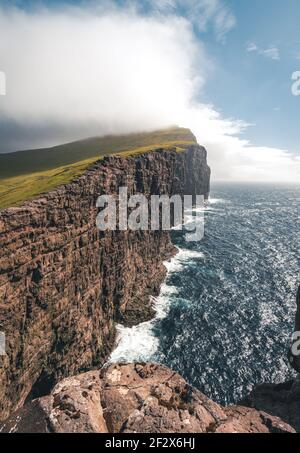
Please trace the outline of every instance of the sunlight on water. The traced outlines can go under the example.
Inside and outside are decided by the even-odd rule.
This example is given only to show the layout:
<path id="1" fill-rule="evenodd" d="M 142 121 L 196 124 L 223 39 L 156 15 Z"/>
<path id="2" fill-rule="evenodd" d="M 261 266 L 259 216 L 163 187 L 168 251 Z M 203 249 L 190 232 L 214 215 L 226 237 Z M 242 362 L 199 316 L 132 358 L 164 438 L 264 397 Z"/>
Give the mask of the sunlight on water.
<path id="1" fill-rule="evenodd" d="M 245 185 L 220 185 L 215 187 L 205 212 L 205 237 L 201 242 L 186 243 L 184 231 L 172 231 L 173 242 L 179 249 L 177 256 L 167 263 L 168 275 L 160 295 L 155 301 L 156 319 L 130 329 L 118 326 L 118 345 L 111 357 L 112 361 L 154 360 L 164 363 L 180 373 L 192 384 L 221 403 L 232 403 L 237 401 L 256 384 L 264 382 L 281 382 L 292 376 L 286 360 L 286 354 L 294 322 L 296 289 L 299 282 L 299 210 L 300 188 Z"/>

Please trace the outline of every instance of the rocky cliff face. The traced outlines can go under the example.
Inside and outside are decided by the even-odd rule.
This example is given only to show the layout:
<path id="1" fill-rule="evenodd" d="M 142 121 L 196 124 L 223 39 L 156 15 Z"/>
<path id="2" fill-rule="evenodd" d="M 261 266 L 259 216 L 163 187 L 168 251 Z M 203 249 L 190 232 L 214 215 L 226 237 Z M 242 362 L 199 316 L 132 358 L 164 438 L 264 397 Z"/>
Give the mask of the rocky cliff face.
<path id="1" fill-rule="evenodd" d="M 280 433 L 295 432 L 293 428 L 278 418 L 254 409 L 238 406 L 223 408 L 186 383 L 183 378 L 164 366 L 153 364 L 122 364 L 103 368 L 100 372 L 94 371 L 63 380 L 53 390 L 50 396 L 38 399 L 25 406 L 0 426 L 0 432 L 13 433 L 158 433 Z"/>
<path id="2" fill-rule="evenodd" d="M 127 186 L 129 193 L 160 194 L 208 194 L 210 171 L 206 162 L 206 150 L 194 144 L 182 152 L 160 150 L 133 158 L 108 157 L 98 162 L 81 177 L 71 183 L 17 208 L 11 208 L 0 212 L 0 331 L 6 334 L 6 356 L 0 356 L 0 416 L 3 420 L 13 411 L 32 398 L 48 394 L 55 382 L 64 377 L 95 368 L 104 362 L 113 345 L 115 332 L 115 320 L 131 324 L 153 316 L 148 295 L 157 294 L 165 273 L 162 262 L 173 254 L 174 250 L 168 232 L 98 232 L 95 222 L 97 213 L 96 200 L 100 194 L 117 194 L 119 186 Z"/>

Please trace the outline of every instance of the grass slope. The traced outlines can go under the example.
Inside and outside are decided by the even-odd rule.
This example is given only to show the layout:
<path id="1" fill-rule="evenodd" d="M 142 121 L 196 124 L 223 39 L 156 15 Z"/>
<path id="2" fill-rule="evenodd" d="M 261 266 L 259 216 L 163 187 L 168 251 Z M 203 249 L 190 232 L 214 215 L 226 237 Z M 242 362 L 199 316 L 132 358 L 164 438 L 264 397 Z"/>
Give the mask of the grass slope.
<path id="1" fill-rule="evenodd" d="M 189 129 L 179 128 L 172 128 L 164 130 L 148 133 L 133 134 L 117 136 L 96 137 L 50 148 L 24 151 L 6 154 L 0 154 L 0 209 L 16 205 L 37 195 L 46 192 L 70 181 L 80 175 L 95 161 L 106 155 L 114 155 L 131 156 L 149 152 L 160 147 L 167 148 L 175 147 L 180 151 L 185 145 L 197 143 Z"/>

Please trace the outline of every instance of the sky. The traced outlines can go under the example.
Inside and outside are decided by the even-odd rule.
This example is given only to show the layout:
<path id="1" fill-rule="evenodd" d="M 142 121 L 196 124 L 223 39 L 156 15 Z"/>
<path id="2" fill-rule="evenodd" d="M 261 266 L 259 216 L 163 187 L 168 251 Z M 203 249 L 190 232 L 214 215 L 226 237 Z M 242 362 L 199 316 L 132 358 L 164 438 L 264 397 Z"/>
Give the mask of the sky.
<path id="1" fill-rule="evenodd" d="M 90 136 L 150 130 L 176 124 L 191 128 L 200 143 L 207 147 L 214 180 L 298 182 L 300 178 L 300 132 L 299 123 L 300 97 L 292 94 L 292 74 L 300 69 L 300 4 L 298 0 L 184 0 L 34 0 L 0 1 L 0 70 L 6 74 L 6 96 L 0 96 L 0 152 L 11 152 L 16 150 L 49 146 Z"/>

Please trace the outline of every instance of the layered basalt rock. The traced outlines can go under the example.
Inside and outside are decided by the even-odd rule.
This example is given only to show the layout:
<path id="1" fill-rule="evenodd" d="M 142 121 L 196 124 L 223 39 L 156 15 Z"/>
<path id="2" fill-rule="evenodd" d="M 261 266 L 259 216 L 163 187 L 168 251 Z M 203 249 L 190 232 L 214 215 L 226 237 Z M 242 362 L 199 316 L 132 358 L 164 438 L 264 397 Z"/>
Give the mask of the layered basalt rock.
<path id="1" fill-rule="evenodd" d="M 130 325 L 150 318 L 153 314 L 149 296 L 157 294 L 165 274 L 164 261 L 175 253 L 168 233 L 163 231 L 151 232 L 99 232 L 96 227 L 96 199 L 103 194 L 117 194 L 119 186 L 127 186 L 129 194 L 140 193 L 149 194 L 208 194 L 210 170 L 207 165 L 205 149 L 197 145 L 191 145 L 182 152 L 160 150 L 131 158 L 107 157 L 93 165 L 84 175 L 72 182 L 19 207 L 7 209 L 0 212 L 0 330 L 6 334 L 6 356 L 0 357 L 0 418 L 4 419 L 14 410 L 36 397 L 47 394 L 59 379 L 92 369 L 103 364 L 114 343 L 116 320 Z"/>
<path id="2" fill-rule="evenodd" d="M 162 365 L 137 363 L 139 364 L 124 364 L 105 367 L 100 371 L 94 371 L 64 380 L 54 388 L 50 396 L 38 399 L 25 406 L 0 426 L 0 432 L 14 433 L 158 433 L 293 433 L 294 429 L 281 420 L 264 412 L 239 406 L 224 408 L 210 400 L 200 392 L 187 384 L 181 376 Z"/>

